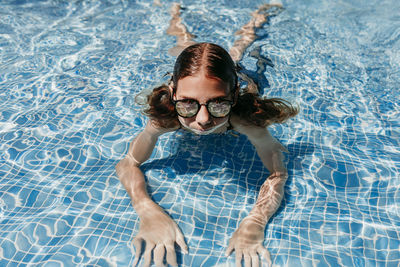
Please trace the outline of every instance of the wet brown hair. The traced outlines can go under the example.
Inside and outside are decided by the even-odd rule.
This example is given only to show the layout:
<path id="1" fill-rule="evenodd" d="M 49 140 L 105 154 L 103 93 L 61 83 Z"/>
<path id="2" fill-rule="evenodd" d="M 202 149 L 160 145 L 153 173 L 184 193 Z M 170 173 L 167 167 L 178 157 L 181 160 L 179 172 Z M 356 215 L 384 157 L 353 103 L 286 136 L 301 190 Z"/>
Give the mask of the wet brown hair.
<path id="1" fill-rule="evenodd" d="M 194 76 L 203 70 L 207 77 L 220 79 L 224 82 L 229 84 L 232 95 L 234 97 L 239 89 L 237 71 L 236 65 L 226 50 L 220 46 L 210 43 L 197 43 L 183 50 L 176 60 L 171 83 L 174 95 L 179 80 L 188 76 Z M 281 123 L 297 114 L 298 110 L 291 105 L 288 101 L 278 98 L 262 98 L 256 93 L 247 92 L 239 94 L 236 103 L 232 109 L 232 114 L 236 115 L 241 119 L 249 124 L 265 127 L 273 123 Z M 148 116 L 159 126 L 165 128 L 173 128 L 179 126 L 178 116 L 173 105 L 171 92 L 168 85 L 163 85 L 153 89 L 153 91 L 147 98 L 147 102 L 149 106 L 144 112 Z"/>

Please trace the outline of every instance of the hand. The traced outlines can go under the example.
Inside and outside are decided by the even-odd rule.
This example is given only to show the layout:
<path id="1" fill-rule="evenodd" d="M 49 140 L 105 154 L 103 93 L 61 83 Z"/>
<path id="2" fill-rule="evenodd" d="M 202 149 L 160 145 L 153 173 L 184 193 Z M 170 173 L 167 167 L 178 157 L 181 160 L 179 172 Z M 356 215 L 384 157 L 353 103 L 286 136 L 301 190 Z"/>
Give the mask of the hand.
<path id="1" fill-rule="evenodd" d="M 182 233 L 177 225 L 158 205 L 153 202 L 146 202 L 141 208 L 142 212 L 139 213 L 140 223 L 139 232 L 133 241 L 135 248 L 135 260 L 133 266 L 136 266 L 139 260 L 142 247 L 143 240 L 146 244 L 144 255 L 144 266 L 150 266 L 152 258 L 151 256 L 153 250 L 154 261 L 157 266 L 165 266 L 163 262 L 165 253 L 166 250 L 166 259 L 167 263 L 173 266 L 177 266 L 175 247 L 175 242 L 179 245 L 182 251 L 186 254 L 188 253 L 186 244 Z"/>
<path id="2" fill-rule="evenodd" d="M 236 257 L 236 266 L 238 267 L 242 266 L 241 263 L 243 257 L 244 261 L 246 267 L 260 267 L 259 255 L 264 257 L 267 261 L 269 266 L 271 266 L 270 254 L 267 249 L 263 246 L 264 236 L 264 231 L 265 225 L 258 222 L 250 216 L 247 216 L 241 223 L 238 228 L 233 235 L 229 242 L 229 245 L 226 252 L 226 256 L 229 256 L 235 249 Z"/>

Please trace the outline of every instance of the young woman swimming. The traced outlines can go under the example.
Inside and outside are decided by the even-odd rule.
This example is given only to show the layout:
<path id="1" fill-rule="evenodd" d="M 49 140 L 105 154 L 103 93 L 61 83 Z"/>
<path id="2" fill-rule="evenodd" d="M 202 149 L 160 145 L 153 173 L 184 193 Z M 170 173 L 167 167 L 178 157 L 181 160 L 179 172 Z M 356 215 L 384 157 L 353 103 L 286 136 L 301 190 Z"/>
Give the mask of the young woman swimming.
<path id="1" fill-rule="evenodd" d="M 277 140 L 272 137 L 266 127 L 273 123 L 281 123 L 297 114 L 297 110 L 287 102 L 281 99 L 264 99 L 253 93 L 239 93 L 238 77 L 234 61 L 222 47 L 209 43 L 200 43 L 188 47 L 177 57 L 171 83 L 155 88 L 148 98 L 149 107 L 145 112 L 150 118 L 145 128 L 131 143 L 126 157 L 117 164 L 117 174 L 130 196 L 134 207 L 140 218 L 140 229 L 134 241 L 137 253 L 141 252 L 142 241 L 147 242 L 144 254 L 146 265 L 150 265 L 152 249 L 155 263 L 162 266 L 165 252 L 167 262 L 172 265 L 176 265 L 175 242 L 187 253 L 187 247 L 182 234 L 177 225 L 148 195 L 143 174 L 139 166 L 149 158 L 160 135 L 181 128 L 199 134 L 220 133 L 232 129 L 247 136 L 256 149 L 257 153 L 270 174 L 262 186 L 255 205 L 248 215 L 240 224 L 229 243 L 227 254 L 235 250 L 237 262 L 241 262 L 242 257 L 253 266 L 259 266 L 259 255 L 263 255 L 269 262 L 269 253 L 263 246 L 265 225 L 279 207 L 283 194 L 283 188 L 288 176 L 283 161 L 282 151 L 287 151 Z"/>
<path id="2" fill-rule="evenodd" d="M 169 83 L 155 88 L 148 97 L 148 108 L 145 112 L 149 119 L 145 129 L 131 142 L 127 156 L 116 165 L 117 174 L 132 200 L 132 204 L 140 219 L 139 232 L 133 242 L 136 249 L 135 266 L 138 262 L 144 241 L 146 245 L 144 254 L 145 266 L 150 266 L 152 258 L 157 266 L 164 266 L 164 256 L 167 264 L 177 266 L 175 247 L 175 242 L 185 254 L 188 249 L 181 231 L 178 226 L 147 193 L 145 179 L 139 166 L 149 158 L 156 144 L 158 137 L 165 133 L 181 128 L 199 134 L 223 133 L 228 130 L 233 130 L 246 135 L 254 146 L 261 160 L 271 173 L 262 185 L 256 203 L 246 218 L 242 221 L 230 240 L 226 252 L 227 256 L 235 249 L 237 266 L 241 266 L 242 258 L 246 266 L 259 266 L 259 256 L 263 256 L 270 264 L 269 251 L 263 246 L 265 225 L 278 208 L 283 196 L 283 188 L 288 176 L 284 165 L 282 151 L 287 151 L 277 140 L 272 137 L 267 128 L 271 123 L 281 123 L 297 114 L 297 109 L 285 100 L 261 98 L 253 89 L 239 91 L 238 73 L 235 62 L 225 49 L 215 44 L 209 43 L 192 44 L 186 37 L 185 44 L 177 46 L 182 51 L 176 60 L 172 77 Z M 234 54 L 237 59 L 242 57 L 237 51 L 244 51 L 242 41 Z M 186 29 L 179 24 L 178 32 L 187 36 Z"/>

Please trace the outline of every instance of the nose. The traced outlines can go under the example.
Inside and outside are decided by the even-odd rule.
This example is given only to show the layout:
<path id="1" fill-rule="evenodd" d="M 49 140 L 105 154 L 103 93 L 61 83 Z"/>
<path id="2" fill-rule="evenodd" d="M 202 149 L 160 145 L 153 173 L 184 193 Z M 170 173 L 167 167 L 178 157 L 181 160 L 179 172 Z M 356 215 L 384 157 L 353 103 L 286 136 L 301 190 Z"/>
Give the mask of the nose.
<path id="1" fill-rule="evenodd" d="M 199 125 L 204 126 L 208 125 L 211 121 L 211 117 L 205 105 L 202 105 L 196 117 L 196 121 Z"/>

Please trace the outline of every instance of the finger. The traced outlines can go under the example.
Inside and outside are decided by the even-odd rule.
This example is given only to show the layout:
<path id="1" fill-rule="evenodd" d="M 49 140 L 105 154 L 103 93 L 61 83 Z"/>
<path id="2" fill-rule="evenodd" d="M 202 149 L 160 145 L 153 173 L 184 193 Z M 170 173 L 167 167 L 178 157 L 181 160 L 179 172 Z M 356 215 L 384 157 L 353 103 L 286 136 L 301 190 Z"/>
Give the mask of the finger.
<path id="1" fill-rule="evenodd" d="M 133 244 L 135 248 L 135 259 L 133 265 L 134 266 L 136 266 L 139 260 L 142 248 L 142 239 L 137 237 L 133 239 Z"/>
<path id="2" fill-rule="evenodd" d="M 229 256 L 232 252 L 234 248 L 233 242 L 229 242 L 228 248 L 227 249 L 225 253 L 226 256 Z"/>
<path id="3" fill-rule="evenodd" d="M 252 254 L 251 252 L 252 266 L 253 267 L 259 267 L 260 265 L 259 261 L 259 257 L 258 254 L 253 252 Z"/>
<path id="4" fill-rule="evenodd" d="M 140 257 L 137 255 L 135 255 L 135 258 L 132 266 L 136 266 L 138 262 Z"/>
<path id="5" fill-rule="evenodd" d="M 245 252 L 244 255 L 244 261 L 245 267 L 251 267 L 251 258 L 249 254 L 247 253 L 249 252 Z"/>
<path id="6" fill-rule="evenodd" d="M 241 267 L 242 255 L 242 250 L 235 249 L 236 256 L 235 257 L 236 267 Z"/>
<path id="7" fill-rule="evenodd" d="M 144 253 L 144 265 L 142 266 L 147 267 L 149 267 L 151 263 L 151 259 L 152 251 L 155 245 L 154 243 L 147 243 L 146 241 L 146 249 Z"/>
<path id="8" fill-rule="evenodd" d="M 166 247 L 167 254 L 166 259 L 167 257 L 167 263 L 173 266 L 177 266 L 178 265 L 177 263 L 176 254 L 173 242 L 169 242 L 171 243 L 167 243 L 165 247 Z"/>
<path id="9" fill-rule="evenodd" d="M 270 254 L 269 252 L 265 247 L 261 246 L 257 249 L 258 254 L 263 256 L 263 257 L 267 262 L 268 266 L 272 266 L 272 264 Z"/>
<path id="10" fill-rule="evenodd" d="M 157 244 L 154 250 L 154 261 L 157 267 L 158 266 L 164 266 L 163 262 L 165 253 L 165 248 L 163 244 Z"/>
<path id="11" fill-rule="evenodd" d="M 188 248 L 183 235 L 179 228 L 177 228 L 176 233 L 176 242 L 184 253 L 184 254 L 188 254 Z"/>

